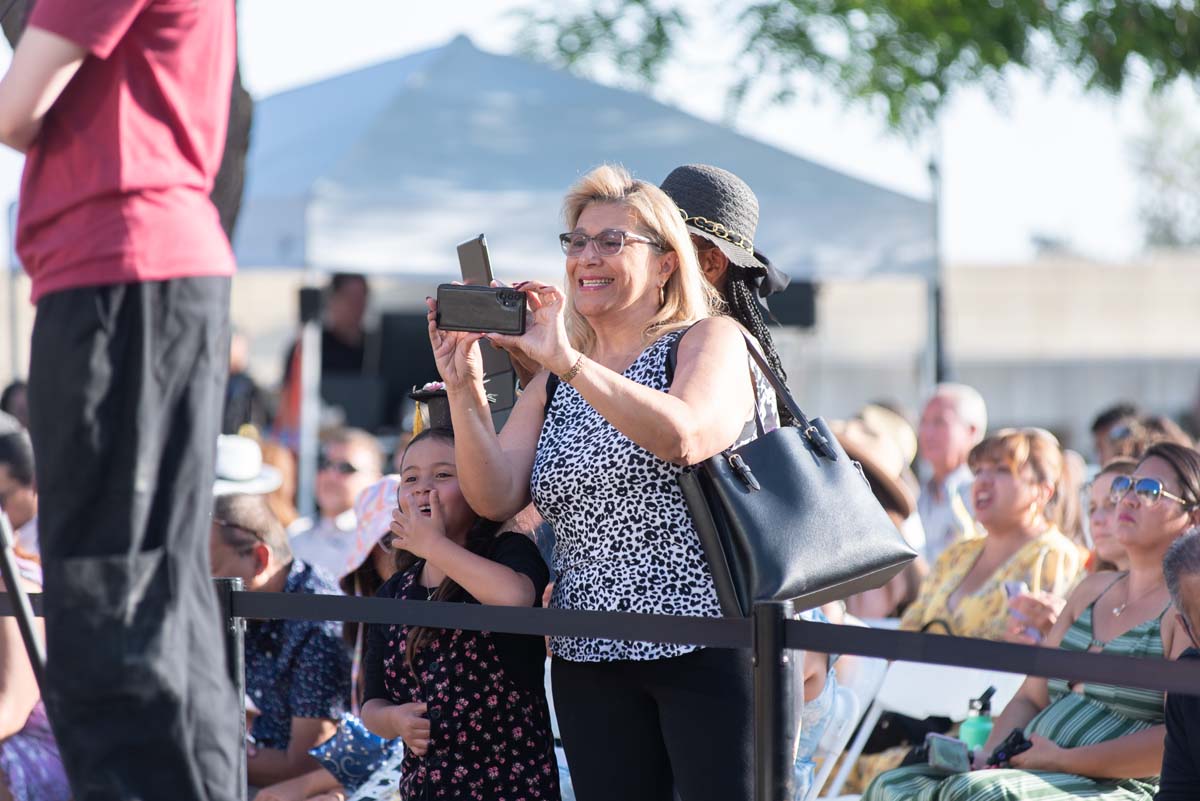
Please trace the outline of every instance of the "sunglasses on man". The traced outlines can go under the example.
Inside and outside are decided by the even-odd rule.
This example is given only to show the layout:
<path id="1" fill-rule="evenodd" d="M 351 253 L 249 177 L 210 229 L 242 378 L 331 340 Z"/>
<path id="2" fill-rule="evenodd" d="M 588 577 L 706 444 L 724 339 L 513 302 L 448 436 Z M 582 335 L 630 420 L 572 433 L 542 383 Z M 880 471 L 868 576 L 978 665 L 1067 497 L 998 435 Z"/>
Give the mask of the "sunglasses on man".
<path id="1" fill-rule="evenodd" d="M 1166 490 L 1162 482 L 1154 478 L 1142 478 L 1135 480 L 1129 476 L 1116 476 L 1111 483 L 1109 496 L 1112 503 L 1118 504 L 1131 489 L 1141 501 L 1151 506 L 1158 502 L 1161 498 L 1167 498 L 1189 509 L 1196 507 L 1196 503 L 1187 500 Z"/>
<path id="2" fill-rule="evenodd" d="M 327 470 L 333 470 L 342 475 L 348 476 L 356 473 L 360 470 L 352 463 L 345 461 L 332 461 L 325 454 L 319 455 L 317 464 L 318 472 L 323 472 Z"/>

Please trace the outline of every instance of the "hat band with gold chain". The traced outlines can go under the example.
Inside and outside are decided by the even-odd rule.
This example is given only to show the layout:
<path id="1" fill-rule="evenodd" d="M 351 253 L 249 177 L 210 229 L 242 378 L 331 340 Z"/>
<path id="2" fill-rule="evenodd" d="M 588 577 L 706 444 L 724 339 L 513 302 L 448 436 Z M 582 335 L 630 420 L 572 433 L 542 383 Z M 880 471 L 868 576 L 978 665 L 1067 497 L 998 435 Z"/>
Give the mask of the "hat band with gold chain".
<path id="1" fill-rule="evenodd" d="M 693 225 L 738 247 L 753 255 L 754 251 L 752 241 L 741 235 L 731 231 L 722 223 L 711 221 L 701 216 L 689 216 L 685 210 L 679 209 L 686 224 Z"/>

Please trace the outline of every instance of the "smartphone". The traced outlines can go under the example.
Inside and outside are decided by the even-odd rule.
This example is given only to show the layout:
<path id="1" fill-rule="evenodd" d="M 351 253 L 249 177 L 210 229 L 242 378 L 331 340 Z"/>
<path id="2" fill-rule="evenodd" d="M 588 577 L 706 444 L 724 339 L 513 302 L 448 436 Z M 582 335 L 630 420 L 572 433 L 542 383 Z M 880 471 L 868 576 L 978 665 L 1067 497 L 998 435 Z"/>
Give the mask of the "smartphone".
<path id="1" fill-rule="evenodd" d="M 488 287 L 494 279 L 485 234 L 481 234 L 474 238 L 460 243 L 457 247 L 457 251 L 462 279 L 466 284 Z M 511 361 L 506 351 L 492 347 L 482 347 L 481 351 L 485 376 L 496 376 L 513 372 Z M 493 412 L 499 409 L 505 409 L 510 407 L 492 404 Z"/>
<path id="2" fill-rule="evenodd" d="M 468 284 L 488 287 L 493 279 L 485 234 L 481 234 L 474 238 L 461 243 L 456 247 L 463 281 Z"/>
<path id="3" fill-rule="evenodd" d="M 969 748 L 965 742 L 956 738 L 934 733 L 927 733 L 925 742 L 928 756 L 928 763 L 931 768 L 947 775 L 952 774 L 969 772 L 971 769 Z"/>
<path id="4" fill-rule="evenodd" d="M 1026 738 L 1022 729 L 1016 727 L 994 750 L 986 762 L 990 766 L 1007 767 L 1012 757 L 1031 749 L 1033 744 Z"/>
<path id="5" fill-rule="evenodd" d="M 526 293 L 506 287 L 494 287 L 448 284 L 438 286 L 436 326 L 441 330 L 519 335 L 525 333 L 526 317 Z"/>

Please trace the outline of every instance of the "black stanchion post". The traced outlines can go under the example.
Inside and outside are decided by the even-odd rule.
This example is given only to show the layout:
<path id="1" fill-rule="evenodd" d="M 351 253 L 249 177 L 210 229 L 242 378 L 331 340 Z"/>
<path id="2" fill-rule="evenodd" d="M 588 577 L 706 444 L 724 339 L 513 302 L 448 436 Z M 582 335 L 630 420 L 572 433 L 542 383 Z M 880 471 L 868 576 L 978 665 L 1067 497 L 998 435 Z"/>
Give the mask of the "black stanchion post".
<path id="1" fill-rule="evenodd" d="M 248 790 L 248 782 L 246 758 L 246 701 L 244 659 L 244 642 L 245 620 L 233 614 L 233 593 L 242 591 L 244 582 L 239 578 L 216 578 L 214 580 L 221 609 L 223 637 L 227 660 L 227 670 L 234 687 L 239 711 L 238 773 L 240 777 L 239 790 L 241 801 L 246 801 Z"/>
<path id="2" fill-rule="evenodd" d="M 756 603 L 753 610 L 754 734 L 755 801 L 788 801 L 794 796 L 793 743 L 796 719 L 795 686 L 791 676 L 797 659 L 785 648 L 784 623 L 794 615 L 791 601 Z"/>

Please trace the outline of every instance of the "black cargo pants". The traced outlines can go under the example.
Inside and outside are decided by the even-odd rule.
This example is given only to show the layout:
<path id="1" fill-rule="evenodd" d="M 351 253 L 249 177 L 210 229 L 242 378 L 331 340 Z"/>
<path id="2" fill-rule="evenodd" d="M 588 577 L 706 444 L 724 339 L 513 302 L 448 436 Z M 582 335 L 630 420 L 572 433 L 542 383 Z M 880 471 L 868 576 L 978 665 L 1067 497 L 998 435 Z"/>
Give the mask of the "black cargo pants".
<path id="1" fill-rule="evenodd" d="M 229 353 L 229 279 L 207 277 L 73 289 L 52 293 L 39 300 L 33 336 L 29 399 L 39 498 L 39 535 L 43 564 L 48 658 L 45 701 L 77 801 L 120 799 L 225 801 L 237 798 L 238 706 L 226 671 L 218 609 L 209 569 L 209 532 L 215 452 Z"/>

